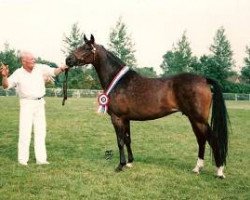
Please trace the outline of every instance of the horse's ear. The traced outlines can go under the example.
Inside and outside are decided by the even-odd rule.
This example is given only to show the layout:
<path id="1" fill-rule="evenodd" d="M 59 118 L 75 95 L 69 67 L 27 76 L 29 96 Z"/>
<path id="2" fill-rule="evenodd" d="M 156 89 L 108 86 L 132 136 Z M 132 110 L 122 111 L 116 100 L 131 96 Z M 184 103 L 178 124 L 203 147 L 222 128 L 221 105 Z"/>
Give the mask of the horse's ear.
<path id="1" fill-rule="evenodd" d="M 87 43 L 88 43 L 88 40 L 85 34 L 84 35 L 84 42 Z"/>
<path id="2" fill-rule="evenodd" d="M 91 34 L 90 40 L 91 44 L 94 44 L 95 40 L 94 36 Z"/>

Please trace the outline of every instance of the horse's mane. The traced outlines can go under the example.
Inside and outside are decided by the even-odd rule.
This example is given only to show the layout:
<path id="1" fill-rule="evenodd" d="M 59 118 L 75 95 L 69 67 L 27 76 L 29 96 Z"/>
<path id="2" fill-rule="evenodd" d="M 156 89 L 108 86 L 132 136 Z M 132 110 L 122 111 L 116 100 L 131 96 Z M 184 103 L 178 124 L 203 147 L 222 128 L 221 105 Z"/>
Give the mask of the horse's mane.
<path id="1" fill-rule="evenodd" d="M 124 62 L 111 51 L 106 49 L 103 47 L 107 55 L 107 57 L 109 60 L 111 65 L 119 70 L 120 68 L 121 67 L 126 66 L 126 63 Z M 129 72 L 127 74 L 133 75 L 140 76 L 137 72 L 130 68 Z"/>
<path id="2" fill-rule="evenodd" d="M 126 65 L 121 59 L 114 55 L 114 53 L 110 51 L 105 49 L 107 53 L 107 56 L 110 60 L 112 65 L 113 64 L 117 66 L 125 66 Z"/>

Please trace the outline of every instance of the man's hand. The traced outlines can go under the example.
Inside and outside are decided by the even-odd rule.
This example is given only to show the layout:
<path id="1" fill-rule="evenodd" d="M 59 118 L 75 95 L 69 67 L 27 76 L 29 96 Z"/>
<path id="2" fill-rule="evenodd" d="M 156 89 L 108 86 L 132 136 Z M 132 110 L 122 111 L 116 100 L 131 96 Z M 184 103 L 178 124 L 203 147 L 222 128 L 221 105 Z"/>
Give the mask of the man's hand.
<path id="1" fill-rule="evenodd" d="M 0 73 L 3 78 L 2 79 L 2 85 L 4 89 L 8 88 L 8 80 L 7 79 L 9 75 L 9 70 L 8 65 L 4 64 L 2 64 L 0 68 Z"/>
<path id="2" fill-rule="evenodd" d="M 58 68 L 60 68 L 62 72 L 64 72 L 68 69 L 70 68 L 66 65 L 63 65 Z"/>
<path id="3" fill-rule="evenodd" d="M 63 72 L 69 69 L 68 66 L 64 65 L 61 66 L 56 68 L 55 69 L 55 75 L 58 75 Z"/>
<path id="4" fill-rule="evenodd" d="M 8 77 L 9 73 L 9 70 L 8 65 L 2 64 L 0 68 L 0 73 L 2 77 Z"/>

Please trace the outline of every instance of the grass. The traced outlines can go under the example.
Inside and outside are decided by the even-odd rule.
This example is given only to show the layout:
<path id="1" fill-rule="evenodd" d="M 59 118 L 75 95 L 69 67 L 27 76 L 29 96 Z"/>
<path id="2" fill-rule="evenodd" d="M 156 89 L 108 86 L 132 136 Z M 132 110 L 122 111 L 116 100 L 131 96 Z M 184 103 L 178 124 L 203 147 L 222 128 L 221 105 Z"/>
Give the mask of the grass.
<path id="1" fill-rule="evenodd" d="M 134 167 L 119 173 L 113 172 L 119 161 L 115 134 L 108 115 L 103 116 L 95 114 L 96 106 L 95 99 L 88 98 L 80 99 L 69 99 L 64 107 L 61 106 L 61 98 L 46 98 L 47 122 L 48 126 L 47 137 L 47 148 L 50 165 L 46 166 L 39 166 L 35 164 L 33 143 L 30 150 L 31 154 L 29 164 L 26 168 L 17 164 L 18 117 L 19 107 L 17 97 L 0 97 L 0 199 L 7 200 L 11 199 L 26 200 L 33 199 L 45 200 L 52 199 L 78 199 L 103 200 L 162 199 L 250 199 L 250 150 L 249 146 L 250 138 L 250 102 L 227 102 L 233 132 L 230 136 L 229 155 L 225 173 L 227 177 L 223 181 L 214 177 L 215 171 L 211 161 L 210 150 L 207 146 L 205 168 L 199 176 L 194 175 L 191 171 L 196 162 L 197 152 L 196 140 L 186 117 L 178 113 L 158 120 L 143 122 L 131 122 L 133 148 L 135 159 Z M 114 156 L 109 160 L 105 159 L 105 150 L 113 150 Z"/>

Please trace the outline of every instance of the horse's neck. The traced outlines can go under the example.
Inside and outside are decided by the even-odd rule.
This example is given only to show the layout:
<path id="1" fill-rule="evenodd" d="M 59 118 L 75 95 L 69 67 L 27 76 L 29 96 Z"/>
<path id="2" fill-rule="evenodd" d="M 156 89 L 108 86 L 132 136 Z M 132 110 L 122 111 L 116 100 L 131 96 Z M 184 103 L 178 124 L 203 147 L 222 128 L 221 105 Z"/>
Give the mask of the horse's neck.
<path id="1" fill-rule="evenodd" d="M 103 89 L 106 90 L 109 86 L 114 78 L 120 70 L 121 68 L 121 66 L 113 66 L 115 65 L 111 63 L 105 60 L 106 61 L 102 60 L 104 61 L 100 61 L 98 64 L 94 65 L 95 68 L 99 78 L 101 84 Z"/>

